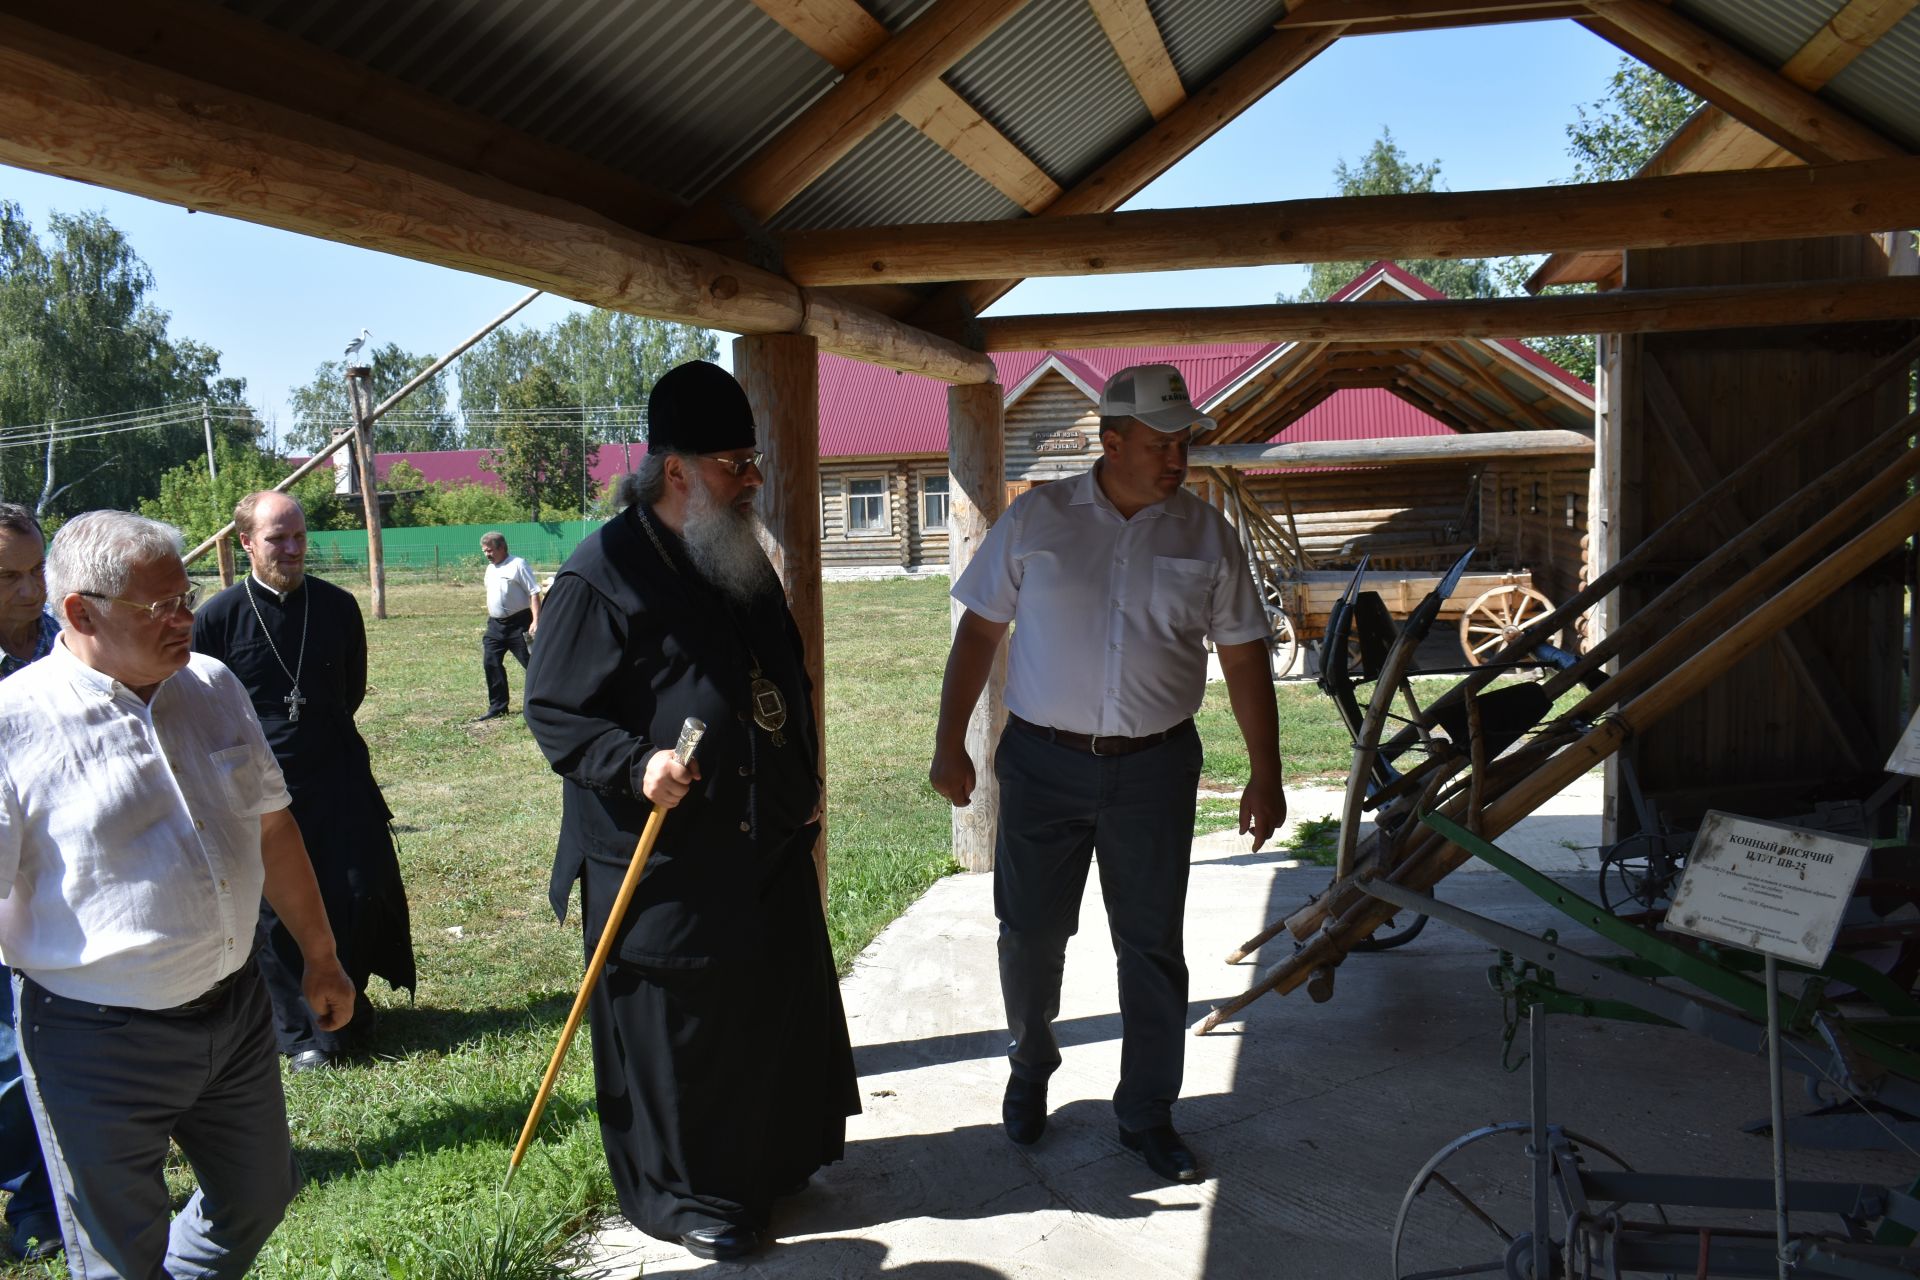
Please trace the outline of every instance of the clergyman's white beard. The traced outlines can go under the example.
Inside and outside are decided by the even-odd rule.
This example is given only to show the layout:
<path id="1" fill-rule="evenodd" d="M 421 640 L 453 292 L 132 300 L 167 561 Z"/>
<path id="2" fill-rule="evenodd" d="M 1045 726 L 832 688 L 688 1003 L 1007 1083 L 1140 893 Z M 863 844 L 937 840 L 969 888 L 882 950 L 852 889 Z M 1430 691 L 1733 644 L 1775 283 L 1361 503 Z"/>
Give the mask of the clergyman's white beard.
<path id="1" fill-rule="evenodd" d="M 777 577 L 759 541 L 757 517 L 751 512 L 742 512 L 716 501 L 704 478 L 696 475 L 690 487 L 682 535 L 690 556 L 700 574 L 736 600 L 746 603 L 777 585 Z"/>

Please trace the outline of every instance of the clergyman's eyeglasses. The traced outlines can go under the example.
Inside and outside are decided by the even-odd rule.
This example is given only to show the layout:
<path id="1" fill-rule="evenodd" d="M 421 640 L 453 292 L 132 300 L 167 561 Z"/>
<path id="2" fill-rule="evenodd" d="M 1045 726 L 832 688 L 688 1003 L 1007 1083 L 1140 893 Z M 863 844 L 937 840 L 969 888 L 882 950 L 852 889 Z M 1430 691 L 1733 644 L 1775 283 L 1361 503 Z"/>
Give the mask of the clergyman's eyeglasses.
<path id="1" fill-rule="evenodd" d="M 749 469 L 759 466 L 765 456 L 764 451 L 756 451 L 743 458 L 724 457 L 712 454 L 700 455 L 726 468 L 734 477 L 744 477 Z"/>
<path id="2" fill-rule="evenodd" d="M 153 622 L 176 611 L 192 614 L 201 593 L 198 587 L 190 587 L 186 592 L 152 602 L 139 602 L 88 591 L 80 591 L 76 593 L 85 597 L 125 605 L 131 608 L 145 611 Z"/>

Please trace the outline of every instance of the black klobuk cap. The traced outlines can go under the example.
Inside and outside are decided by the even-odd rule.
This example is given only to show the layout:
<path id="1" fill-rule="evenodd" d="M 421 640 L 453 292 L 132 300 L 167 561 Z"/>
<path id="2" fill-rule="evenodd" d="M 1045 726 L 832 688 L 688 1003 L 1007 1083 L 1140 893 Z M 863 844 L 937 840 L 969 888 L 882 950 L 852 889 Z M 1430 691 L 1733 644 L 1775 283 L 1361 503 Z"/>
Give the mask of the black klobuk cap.
<path id="1" fill-rule="evenodd" d="M 752 447 L 756 444 L 756 430 L 748 397 L 734 377 L 719 365 L 706 361 L 693 361 L 675 367 L 658 379 L 649 394 L 647 439 L 650 449 L 700 454 Z"/>

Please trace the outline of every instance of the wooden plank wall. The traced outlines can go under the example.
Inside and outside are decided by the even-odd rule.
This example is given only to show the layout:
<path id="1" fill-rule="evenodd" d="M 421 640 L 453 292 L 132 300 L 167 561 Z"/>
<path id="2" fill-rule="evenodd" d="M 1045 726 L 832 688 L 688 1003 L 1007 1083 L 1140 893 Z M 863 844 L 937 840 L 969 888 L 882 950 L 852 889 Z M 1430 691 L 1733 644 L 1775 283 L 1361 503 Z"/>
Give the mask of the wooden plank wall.
<path id="1" fill-rule="evenodd" d="M 1534 586 L 1557 604 L 1578 591 L 1591 574 L 1587 561 L 1590 467 L 1560 467 L 1530 466 L 1518 459 L 1501 467 L 1489 467 L 1480 477 L 1479 547 L 1474 566 L 1522 567 L 1531 571 Z"/>
<path id="2" fill-rule="evenodd" d="M 1061 478 L 1090 468 L 1099 455 L 1097 403 L 1057 372 L 1048 371 L 1006 410 L 1005 480 L 1010 484 Z M 1085 443 L 1078 451 L 1042 452 L 1036 447 L 1039 438 L 1058 438 L 1069 433 L 1079 436 Z"/>
<path id="3" fill-rule="evenodd" d="M 944 457 L 938 458 L 852 460 L 826 459 L 821 462 L 821 522 L 823 567 L 936 567 L 946 564 L 948 551 L 945 531 L 928 532 L 922 528 L 922 480 L 929 475 L 945 475 L 948 468 Z M 856 478 L 883 478 L 888 499 L 888 527 L 884 533 L 849 535 L 846 528 L 847 481 Z"/>
<path id="4" fill-rule="evenodd" d="M 1367 546 L 1433 545 L 1440 556 L 1444 545 L 1472 541 L 1469 502 L 1474 468 L 1464 462 L 1445 463 L 1411 463 L 1389 468 L 1334 468 L 1245 474 L 1248 486 L 1276 518 L 1284 522 L 1282 491 L 1291 503 L 1301 539 L 1314 563 L 1326 567 L 1351 566 Z"/>
<path id="5" fill-rule="evenodd" d="M 1765 817 L 1808 811 L 1816 797 L 1865 795 L 1900 730 L 1902 568 L 1896 555 L 1832 597 L 1791 632 L 1806 661 L 1823 669 L 1838 698 L 1819 698 L 1793 673 L 1779 639 L 1756 652 L 1628 748 L 1644 787 L 1668 809 L 1663 818 L 1689 829 L 1709 806 Z M 1886 330 L 1851 327 L 1824 331 L 1748 330 L 1622 338 L 1618 416 L 1610 425 L 1619 457 L 1618 491 L 1609 500 L 1625 551 L 1696 494 L 1648 411 L 1645 387 L 1650 366 L 1659 366 L 1720 475 L 1749 455 L 1756 443 L 1789 426 L 1886 353 Z M 1859 237 L 1628 253 L 1625 287 L 1651 288 L 1884 275 L 1887 257 L 1873 240 Z M 1630 617 L 1695 558 L 1726 541 L 1728 526 L 1760 514 L 1904 412 L 1903 386 L 1861 400 L 1802 448 L 1784 457 L 1715 520 L 1696 521 L 1673 559 L 1623 588 L 1619 617 Z M 1639 826 L 1624 796 L 1609 792 L 1621 836 Z M 1824 727 L 1818 706 L 1833 704 L 1855 730 L 1844 734 Z"/>

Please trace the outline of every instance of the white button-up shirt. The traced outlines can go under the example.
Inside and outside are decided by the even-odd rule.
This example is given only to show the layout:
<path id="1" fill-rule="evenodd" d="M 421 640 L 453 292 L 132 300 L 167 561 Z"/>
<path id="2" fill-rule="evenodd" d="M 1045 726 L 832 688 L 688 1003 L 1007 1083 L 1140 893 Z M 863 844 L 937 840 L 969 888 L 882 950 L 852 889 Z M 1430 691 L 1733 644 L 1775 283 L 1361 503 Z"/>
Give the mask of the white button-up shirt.
<path id="1" fill-rule="evenodd" d="M 1033 723 L 1075 733 L 1137 737 L 1169 729 L 1197 711 L 1205 695 L 1207 638 L 1221 646 L 1265 639 L 1269 628 L 1237 536 L 1222 515 L 1184 489 L 1125 518 L 1119 514 L 1090 471 L 1080 477 L 1035 488 L 1020 497 L 990 530 L 951 593 L 960 604 L 991 622 L 1012 623 L 1006 703 L 1012 713 Z"/>
<path id="2" fill-rule="evenodd" d="M 128 687 L 76 659 L 62 639 L 48 656 L 0 684 L 0 958 L 55 994 L 99 1004 L 159 1010 L 187 1003 L 248 961 L 263 888 L 260 816 L 290 805 L 291 800 L 242 684 L 221 662 L 195 653 L 186 668 L 160 684 L 149 705 Z"/>
<path id="3" fill-rule="evenodd" d="M 489 563 L 485 571 L 485 579 L 489 617 L 505 618 L 530 608 L 533 594 L 537 588 L 532 572 L 523 558 L 511 555 L 498 564 Z"/>

